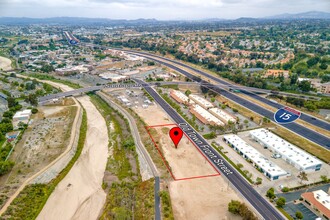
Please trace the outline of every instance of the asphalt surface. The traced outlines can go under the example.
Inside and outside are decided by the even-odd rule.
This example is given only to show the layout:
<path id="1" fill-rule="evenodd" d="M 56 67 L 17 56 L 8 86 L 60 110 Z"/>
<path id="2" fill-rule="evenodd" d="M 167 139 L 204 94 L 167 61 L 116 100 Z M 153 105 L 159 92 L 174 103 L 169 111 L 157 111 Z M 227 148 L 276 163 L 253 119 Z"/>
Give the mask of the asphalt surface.
<path id="1" fill-rule="evenodd" d="M 242 86 L 238 86 L 207 73 L 198 69 L 194 68 L 190 66 L 177 61 L 152 54 L 147 53 L 138 51 L 129 51 L 131 52 L 139 54 L 144 54 L 150 56 L 156 57 L 176 64 L 182 66 L 186 68 L 194 71 L 201 75 L 213 80 L 214 81 L 218 83 L 223 84 L 230 87 L 244 90 L 244 89 L 248 89 L 249 87 Z M 324 129 L 330 131 L 330 123 L 327 122 L 313 117 L 313 116 L 303 113 L 302 113 L 300 117 L 300 119 L 305 121 L 313 125 Z M 285 106 L 278 103 L 271 102 L 270 100 L 248 91 L 245 91 L 244 93 L 256 99 L 276 108 L 281 108 L 285 107 Z M 262 91 L 265 91 L 263 88 Z M 269 91 L 271 90 L 266 90 L 267 91 L 271 92 Z"/>
<path id="2" fill-rule="evenodd" d="M 148 57 L 149 56 L 154 56 L 148 54 L 148 56 L 143 55 L 139 54 L 141 52 L 134 52 L 134 53 L 146 58 L 162 64 L 171 68 L 177 71 L 186 76 L 192 80 L 201 83 L 204 87 L 208 88 L 245 107 L 263 116 L 268 118 L 274 122 L 275 122 L 274 117 L 274 112 L 266 109 L 254 103 L 244 99 L 238 96 L 233 93 L 223 89 L 219 86 L 214 85 L 178 67 L 166 62 L 160 61 L 160 60 Z M 323 135 L 294 122 L 288 124 L 280 125 L 292 131 L 297 134 L 302 136 L 311 141 L 329 150 L 330 150 L 330 138 Z M 329 123 L 316 119 L 315 120 L 311 119 L 313 125 L 318 126 L 319 123 L 321 127 L 327 127 Z M 225 84 L 230 84 L 227 82 L 220 79 L 220 83 Z M 219 81 L 219 79 L 213 76 L 208 77 L 213 79 Z M 189 68 L 193 70 L 201 73 L 202 71 L 193 69 L 195 68 Z M 277 104 L 265 99 L 268 103 Z M 302 117 L 302 120 L 308 116 L 306 115 Z M 207 77 L 210 75 L 203 72 Z M 263 97 L 257 96 L 261 98 Z"/>
<path id="3" fill-rule="evenodd" d="M 67 97 L 71 96 L 85 93 L 95 91 L 101 90 L 105 88 L 126 88 L 137 87 L 141 87 L 141 85 L 137 84 L 127 84 L 120 83 L 116 84 L 113 84 L 98 86 L 84 87 L 86 88 L 77 89 L 66 92 L 62 92 L 45 96 L 39 98 L 38 102 L 41 103 L 46 102 L 53 99 L 59 99 L 57 98 Z"/>
<path id="4" fill-rule="evenodd" d="M 255 190 L 220 154 L 208 144 L 206 140 L 191 127 L 179 114 L 156 93 L 154 89 L 149 86 L 145 82 L 136 79 L 137 82 L 141 84 L 144 88 L 154 99 L 168 114 L 181 128 L 184 132 L 192 141 L 206 157 L 216 168 L 220 173 L 228 179 L 231 183 L 242 195 L 259 213 L 264 219 L 269 220 L 285 219 L 274 207 Z"/>

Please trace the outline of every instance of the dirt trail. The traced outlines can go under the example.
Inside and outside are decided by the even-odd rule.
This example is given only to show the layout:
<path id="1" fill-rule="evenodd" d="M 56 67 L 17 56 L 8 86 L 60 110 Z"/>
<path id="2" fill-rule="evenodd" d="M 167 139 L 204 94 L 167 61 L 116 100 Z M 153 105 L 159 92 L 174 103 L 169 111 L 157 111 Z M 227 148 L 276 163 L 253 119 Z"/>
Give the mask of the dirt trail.
<path id="1" fill-rule="evenodd" d="M 88 127 L 84 148 L 80 157 L 67 175 L 58 185 L 49 198 L 37 219 L 55 220 L 60 218 L 64 220 L 69 219 L 97 219 L 99 213 L 102 208 L 106 198 L 106 193 L 101 189 L 108 153 L 108 137 L 106 124 L 104 119 L 93 104 L 91 102 L 88 96 L 78 97 L 78 100 L 86 110 Z M 67 86 L 51 82 L 46 82 L 54 86 L 60 87 L 65 91 L 71 90 L 71 88 Z"/>

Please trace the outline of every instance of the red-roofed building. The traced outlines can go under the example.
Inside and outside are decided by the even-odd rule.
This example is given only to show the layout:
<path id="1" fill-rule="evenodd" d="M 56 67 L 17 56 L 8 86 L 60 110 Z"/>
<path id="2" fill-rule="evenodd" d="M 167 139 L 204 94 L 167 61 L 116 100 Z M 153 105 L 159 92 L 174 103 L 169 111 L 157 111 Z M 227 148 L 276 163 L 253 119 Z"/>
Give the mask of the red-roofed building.
<path id="1" fill-rule="evenodd" d="M 316 191 L 303 193 L 301 196 L 304 200 L 304 202 L 316 211 L 324 218 L 328 220 L 330 220 L 330 195 L 322 190 L 318 190 Z"/>

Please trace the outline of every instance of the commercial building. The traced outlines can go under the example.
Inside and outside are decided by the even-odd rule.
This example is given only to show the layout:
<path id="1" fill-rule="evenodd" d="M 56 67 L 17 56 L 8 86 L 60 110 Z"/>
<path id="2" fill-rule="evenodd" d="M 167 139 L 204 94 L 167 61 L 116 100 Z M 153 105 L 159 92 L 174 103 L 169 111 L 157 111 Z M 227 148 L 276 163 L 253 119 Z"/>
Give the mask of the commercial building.
<path id="1" fill-rule="evenodd" d="M 271 180 L 275 180 L 288 175 L 288 173 L 284 170 L 275 164 L 250 145 L 246 143 L 246 142 L 236 135 L 225 135 L 223 139 L 226 143 L 237 151 L 240 155 L 247 160 L 251 161 L 254 167 L 255 167 L 267 177 Z"/>
<path id="2" fill-rule="evenodd" d="M 237 119 L 237 118 L 225 111 L 221 109 L 217 108 L 212 108 L 208 110 L 210 111 L 209 112 L 214 115 L 214 116 L 218 118 L 226 124 L 228 124 L 230 122 L 236 123 Z"/>
<path id="3" fill-rule="evenodd" d="M 191 94 L 190 93 L 189 98 L 199 105 L 205 109 L 213 108 L 215 106 L 212 103 L 205 99 L 197 95 Z"/>
<path id="4" fill-rule="evenodd" d="M 199 119 L 202 123 L 215 126 L 224 126 L 224 123 L 213 115 L 199 105 L 195 104 L 190 107 L 189 111 Z"/>
<path id="5" fill-rule="evenodd" d="M 22 123 L 27 124 L 30 118 L 31 114 L 32 114 L 31 109 L 27 109 L 25 110 L 16 112 L 14 116 L 13 117 L 13 121 L 12 119 L 14 129 L 18 129 L 19 128 L 19 124 Z"/>
<path id="6" fill-rule="evenodd" d="M 296 146 L 284 140 L 278 136 L 265 129 L 261 128 L 263 129 L 258 129 L 250 131 L 251 137 L 258 142 L 263 146 L 273 152 L 274 154 L 279 155 L 284 160 L 296 168 L 300 171 L 305 171 L 305 172 L 321 170 L 322 162 L 315 157 L 306 152 L 302 150 Z"/>
<path id="7" fill-rule="evenodd" d="M 306 192 L 301 195 L 301 196 L 306 204 L 312 208 L 317 212 L 319 213 L 322 218 L 329 220 L 330 218 L 330 195 L 324 191 L 322 190 L 318 190 L 316 191 L 310 192 Z"/>
<path id="8" fill-rule="evenodd" d="M 125 76 L 116 74 L 108 73 L 103 73 L 99 75 L 102 79 L 110 80 L 112 82 L 116 82 L 116 83 L 124 81 L 126 81 L 130 78 L 127 76 Z"/>
<path id="9" fill-rule="evenodd" d="M 185 95 L 185 94 L 180 91 L 176 90 L 171 90 L 170 92 L 170 96 L 179 103 L 182 104 L 188 105 L 190 104 L 194 104 L 195 102 L 188 98 L 189 97 Z"/>
<path id="10" fill-rule="evenodd" d="M 13 121 L 20 120 L 29 120 L 30 117 L 32 113 L 31 109 L 27 109 L 25 110 L 16 112 L 14 116 L 13 117 Z"/>

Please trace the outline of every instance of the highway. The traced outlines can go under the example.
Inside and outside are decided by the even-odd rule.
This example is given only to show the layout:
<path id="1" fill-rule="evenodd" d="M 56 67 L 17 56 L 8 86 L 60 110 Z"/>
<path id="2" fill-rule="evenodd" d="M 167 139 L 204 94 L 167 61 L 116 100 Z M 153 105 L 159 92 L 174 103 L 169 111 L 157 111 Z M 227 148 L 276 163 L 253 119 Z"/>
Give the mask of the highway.
<path id="1" fill-rule="evenodd" d="M 220 84 L 227 85 L 225 86 L 231 87 L 234 89 L 238 89 L 242 91 L 246 94 L 273 107 L 280 108 L 284 107 L 284 106 L 278 103 L 271 102 L 270 100 L 257 95 L 252 92 L 248 91 L 249 90 L 253 89 L 249 87 L 235 85 L 210 74 L 177 61 L 159 56 L 152 54 L 138 51 L 134 51 L 122 50 L 124 51 L 136 54 L 150 59 L 150 56 L 154 57 L 158 58 L 157 59 L 153 59 L 154 61 L 159 62 L 163 64 L 168 66 L 168 63 L 157 60 L 158 59 L 162 59 L 176 64 L 193 71 L 214 81 Z M 300 118 L 300 119 L 305 121 L 313 125 L 324 129 L 330 131 L 330 123 L 327 122 L 319 119 L 315 118 L 314 117 L 304 113 L 303 112 Z M 262 90 L 255 88 L 251 91 L 259 92 L 266 91 L 262 89 L 260 89 Z M 180 72 L 177 67 L 175 69 Z M 271 90 L 266 90 L 267 91 L 271 92 L 269 91 Z"/>
<path id="2" fill-rule="evenodd" d="M 50 100 L 77 95 L 89 92 L 97 91 L 101 90 L 105 88 L 126 88 L 137 87 L 141 87 L 141 85 L 137 84 L 131 84 L 117 83 L 115 84 L 110 84 L 98 86 L 94 86 L 82 88 L 66 92 L 62 92 L 45 96 L 39 98 L 38 102 L 41 104 Z"/>
<path id="3" fill-rule="evenodd" d="M 135 81 L 141 84 L 144 88 L 154 99 L 167 113 L 181 128 L 184 132 L 192 141 L 198 148 L 206 157 L 210 162 L 212 162 L 219 172 L 225 177 L 229 180 L 233 187 L 235 187 L 241 194 L 259 213 L 264 219 L 269 220 L 278 220 L 285 219 L 270 203 L 257 192 L 254 189 L 222 156 L 214 149 L 208 144 L 206 140 L 191 127 L 180 115 L 155 92 L 155 90 L 146 83 L 141 80 L 136 79 Z"/>
<path id="4" fill-rule="evenodd" d="M 203 84 L 204 87 L 208 88 L 225 97 L 249 109 L 254 112 L 258 113 L 258 114 L 268 118 L 274 122 L 275 122 L 274 117 L 274 112 L 266 109 L 256 104 L 238 96 L 220 87 L 210 83 L 182 69 L 167 62 L 161 61 L 157 59 L 134 52 L 136 54 L 162 64 L 171 68 L 184 75 L 192 80 Z M 288 124 L 280 125 L 295 133 L 329 150 L 330 150 L 330 138 L 323 135 L 319 133 L 294 122 Z M 329 123 L 317 119 L 313 120 L 311 117 L 310 121 L 315 123 L 310 123 L 316 126 L 321 125 L 318 127 L 324 127 L 328 128 Z M 229 84 L 228 82 L 221 80 L 220 81 L 221 84 Z M 277 104 L 265 99 L 268 103 Z M 212 76 L 213 78 L 218 80 L 218 78 Z M 307 115 L 301 118 L 303 120 Z M 208 76 L 210 74 L 204 73 Z M 202 71 L 196 70 L 200 72 Z M 263 97 L 257 96 L 261 98 Z"/>

